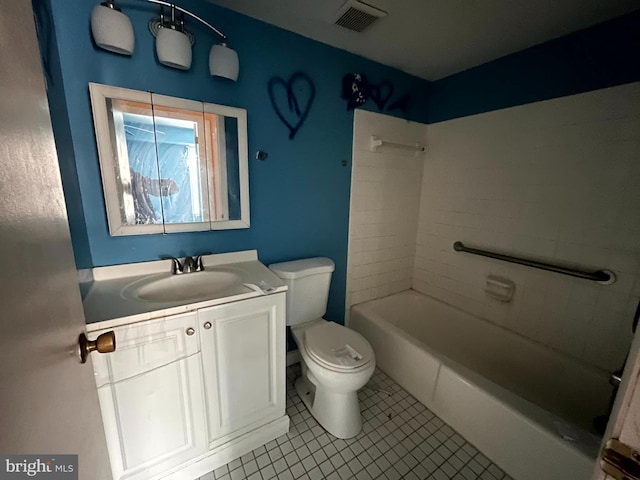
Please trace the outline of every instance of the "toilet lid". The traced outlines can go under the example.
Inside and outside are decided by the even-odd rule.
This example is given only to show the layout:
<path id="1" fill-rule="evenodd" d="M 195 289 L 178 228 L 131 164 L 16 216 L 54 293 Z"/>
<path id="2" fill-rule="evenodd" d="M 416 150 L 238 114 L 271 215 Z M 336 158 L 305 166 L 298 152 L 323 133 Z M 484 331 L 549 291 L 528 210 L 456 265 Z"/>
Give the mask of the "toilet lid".
<path id="1" fill-rule="evenodd" d="M 308 328 L 305 332 L 305 344 L 308 354 L 319 362 L 334 370 L 345 371 L 356 369 L 370 362 L 373 358 L 373 351 L 367 340 L 360 334 L 352 330 L 333 322 L 322 322 Z"/>

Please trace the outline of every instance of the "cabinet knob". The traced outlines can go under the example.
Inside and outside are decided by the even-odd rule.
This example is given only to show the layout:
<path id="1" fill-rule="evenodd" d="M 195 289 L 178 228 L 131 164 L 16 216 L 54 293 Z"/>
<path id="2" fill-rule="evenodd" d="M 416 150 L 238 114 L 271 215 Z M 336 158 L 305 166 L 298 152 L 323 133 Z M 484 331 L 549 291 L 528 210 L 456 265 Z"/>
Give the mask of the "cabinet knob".
<path id="1" fill-rule="evenodd" d="M 195 334 L 195 329 L 191 327 L 190 327 L 186 329 L 186 334 L 189 336 L 191 336 Z"/>
<path id="2" fill-rule="evenodd" d="M 115 351 L 116 345 L 115 333 L 113 331 L 109 331 L 102 334 L 92 341 L 88 339 L 84 333 L 80 334 L 78 341 L 79 343 L 79 350 L 81 363 L 86 363 L 88 357 L 91 352 L 96 351 L 100 353 L 109 353 Z"/>
<path id="3" fill-rule="evenodd" d="M 212 325 L 212 323 L 208 321 L 206 322 L 205 322 L 203 326 L 204 326 L 205 329 L 211 329 Z"/>

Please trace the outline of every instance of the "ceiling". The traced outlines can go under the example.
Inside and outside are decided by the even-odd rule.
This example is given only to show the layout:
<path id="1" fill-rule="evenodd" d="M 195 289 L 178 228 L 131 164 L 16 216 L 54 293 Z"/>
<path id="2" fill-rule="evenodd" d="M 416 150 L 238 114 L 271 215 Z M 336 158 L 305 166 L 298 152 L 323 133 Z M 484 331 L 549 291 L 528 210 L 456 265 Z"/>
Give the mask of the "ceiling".
<path id="1" fill-rule="evenodd" d="M 360 34 L 334 25 L 338 10 L 346 0 L 208 0 L 213 3 L 308 37 L 429 80 L 435 80 L 526 48 L 596 24 L 640 8 L 639 0 L 370 0 L 365 1 L 385 11 L 389 14 Z"/>

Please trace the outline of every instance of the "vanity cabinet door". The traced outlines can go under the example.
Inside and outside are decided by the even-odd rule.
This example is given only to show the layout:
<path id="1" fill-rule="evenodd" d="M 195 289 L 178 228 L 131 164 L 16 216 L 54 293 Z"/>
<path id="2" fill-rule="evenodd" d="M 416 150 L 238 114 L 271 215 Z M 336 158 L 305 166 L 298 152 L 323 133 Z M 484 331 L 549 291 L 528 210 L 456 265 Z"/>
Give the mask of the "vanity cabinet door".
<path id="1" fill-rule="evenodd" d="M 117 350 L 109 355 L 102 355 L 94 368 L 114 479 L 141 480 L 159 476 L 208 450 L 202 376 L 202 366 L 196 313 L 192 313 L 115 328 Z"/>
<path id="2" fill-rule="evenodd" d="M 280 293 L 198 310 L 198 318 L 201 334 L 203 367 L 208 418 L 210 448 L 214 447 L 257 426 L 282 417 L 285 413 L 285 293 Z"/>

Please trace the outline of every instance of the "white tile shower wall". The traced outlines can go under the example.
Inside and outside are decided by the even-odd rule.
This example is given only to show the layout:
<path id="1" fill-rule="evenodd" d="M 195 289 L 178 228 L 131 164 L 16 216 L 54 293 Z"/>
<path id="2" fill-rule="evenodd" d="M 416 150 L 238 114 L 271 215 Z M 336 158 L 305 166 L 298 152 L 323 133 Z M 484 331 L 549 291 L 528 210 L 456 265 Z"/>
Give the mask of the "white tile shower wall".
<path id="1" fill-rule="evenodd" d="M 348 315 L 350 305 L 411 288 L 424 156 L 400 149 L 384 147 L 378 152 L 370 151 L 370 136 L 375 135 L 386 141 L 408 144 L 426 143 L 426 125 L 357 109 L 354 116 L 354 136 L 349 237 L 346 310 Z"/>
<path id="2" fill-rule="evenodd" d="M 607 370 L 620 368 L 631 340 L 631 325 L 640 294 L 640 83 L 622 86 L 458 119 L 428 126 L 428 155 L 423 178 L 413 288 L 461 308 L 525 336 Z M 619 279 L 611 286 L 453 251 L 452 243 L 459 240 L 468 245 L 547 261 L 597 269 L 612 269 Z M 490 299 L 484 291 L 488 274 L 499 274 L 516 282 L 516 294 L 509 304 Z"/>

